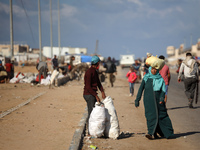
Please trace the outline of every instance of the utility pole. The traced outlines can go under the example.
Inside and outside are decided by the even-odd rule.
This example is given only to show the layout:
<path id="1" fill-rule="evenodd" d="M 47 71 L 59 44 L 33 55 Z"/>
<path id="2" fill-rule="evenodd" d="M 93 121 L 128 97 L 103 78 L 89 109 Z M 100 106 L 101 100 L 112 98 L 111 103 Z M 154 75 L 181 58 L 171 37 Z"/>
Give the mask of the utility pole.
<path id="1" fill-rule="evenodd" d="M 98 47 L 98 40 L 96 40 L 96 46 L 95 51 L 95 55 L 97 55 Z"/>
<path id="2" fill-rule="evenodd" d="M 11 58 L 14 56 L 13 43 L 13 18 L 12 5 L 12 0 L 10 0 L 10 50 L 11 50 L 10 54 Z"/>
<path id="3" fill-rule="evenodd" d="M 58 40 L 59 54 L 59 61 L 61 58 L 60 59 L 61 55 L 60 57 L 61 53 L 61 50 L 60 45 L 61 47 L 60 40 L 60 9 L 59 5 L 60 7 L 59 0 L 58 1 Z"/>
<path id="4" fill-rule="evenodd" d="M 41 53 L 42 49 L 42 45 L 41 42 L 42 44 L 41 39 L 41 21 L 40 8 L 40 0 L 38 0 L 38 15 L 39 29 L 39 48 L 40 52 L 39 56 L 39 60 L 42 61 L 42 51 Z"/>
<path id="5" fill-rule="evenodd" d="M 51 50 L 51 60 L 53 57 L 53 45 L 52 32 L 52 0 L 50 0 L 50 36 Z"/>

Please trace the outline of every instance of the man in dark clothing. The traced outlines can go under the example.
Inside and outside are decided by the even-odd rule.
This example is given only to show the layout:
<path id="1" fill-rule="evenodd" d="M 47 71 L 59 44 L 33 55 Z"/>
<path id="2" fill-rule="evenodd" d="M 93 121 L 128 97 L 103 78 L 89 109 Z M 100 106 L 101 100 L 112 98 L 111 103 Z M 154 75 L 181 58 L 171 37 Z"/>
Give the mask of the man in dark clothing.
<path id="1" fill-rule="evenodd" d="M 83 96 L 86 102 L 87 102 L 88 112 L 88 120 L 89 118 L 91 113 L 96 102 L 100 102 L 100 99 L 97 94 L 97 87 L 98 87 L 102 94 L 102 98 L 104 99 L 106 98 L 103 87 L 102 86 L 98 76 L 97 69 L 98 69 L 100 60 L 98 56 L 94 55 L 96 56 L 93 56 L 91 62 L 91 66 L 86 72 L 84 78 L 84 85 L 85 83 L 84 89 Z M 88 126 L 88 135 L 89 133 L 89 124 Z"/>
<path id="2" fill-rule="evenodd" d="M 53 67 L 54 71 L 56 68 L 58 71 L 58 60 L 55 54 L 53 60 L 52 58 Z"/>
<path id="3" fill-rule="evenodd" d="M 104 64 L 104 68 L 106 68 L 106 73 L 105 71 L 107 78 L 106 83 L 112 87 L 113 87 L 113 84 L 115 77 L 113 74 L 115 71 L 116 73 L 116 65 L 111 61 L 111 57 L 108 57 L 108 59 L 106 63 Z"/>

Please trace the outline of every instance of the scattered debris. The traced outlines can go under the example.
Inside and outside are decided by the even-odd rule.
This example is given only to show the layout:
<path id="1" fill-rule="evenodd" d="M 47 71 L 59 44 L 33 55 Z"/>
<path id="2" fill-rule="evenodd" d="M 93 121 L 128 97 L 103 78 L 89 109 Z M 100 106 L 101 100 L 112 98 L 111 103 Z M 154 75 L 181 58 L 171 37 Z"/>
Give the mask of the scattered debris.
<path id="1" fill-rule="evenodd" d="M 91 145 L 88 147 L 95 150 L 98 149 L 96 146 L 92 145 Z"/>

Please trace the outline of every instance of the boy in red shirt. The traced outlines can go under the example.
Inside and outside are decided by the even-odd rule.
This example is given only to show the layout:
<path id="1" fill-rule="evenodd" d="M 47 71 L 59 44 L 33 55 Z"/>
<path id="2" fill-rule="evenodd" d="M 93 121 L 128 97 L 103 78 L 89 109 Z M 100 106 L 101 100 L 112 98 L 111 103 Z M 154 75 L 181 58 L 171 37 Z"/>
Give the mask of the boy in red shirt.
<path id="1" fill-rule="evenodd" d="M 131 65 L 130 70 L 126 75 L 126 76 L 128 79 L 130 91 L 130 95 L 128 96 L 133 96 L 134 92 L 134 84 L 137 78 L 137 76 L 135 72 L 135 70 L 133 66 L 132 67 Z"/>

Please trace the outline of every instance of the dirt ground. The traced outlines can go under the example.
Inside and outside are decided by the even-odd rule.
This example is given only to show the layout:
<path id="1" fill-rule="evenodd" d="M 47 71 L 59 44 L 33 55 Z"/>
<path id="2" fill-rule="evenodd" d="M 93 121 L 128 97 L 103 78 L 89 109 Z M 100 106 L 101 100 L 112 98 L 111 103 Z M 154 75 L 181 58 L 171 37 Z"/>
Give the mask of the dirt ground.
<path id="1" fill-rule="evenodd" d="M 83 80 L 79 81 L 74 80 L 69 82 L 65 85 L 60 87 L 55 87 L 49 90 L 48 86 L 32 86 L 29 84 L 17 83 L 19 84 L 0 84 L 0 113 L 9 109 L 17 105 L 42 92 L 46 93 L 29 103 L 29 104 L 22 107 L 8 115 L 0 119 L 0 150 L 9 150 L 13 149 L 18 150 L 63 150 L 68 149 L 74 133 L 82 116 L 85 111 L 86 105 L 82 95 L 84 85 Z M 144 115 L 144 111 L 142 102 L 137 110 L 134 105 L 135 95 L 133 97 L 129 97 L 129 89 L 127 80 L 122 78 L 119 67 L 116 81 L 113 88 L 108 87 L 104 84 L 103 84 L 107 96 L 112 96 L 118 117 L 120 126 L 120 131 L 124 133 L 124 134 L 120 139 L 116 140 L 101 138 L 96 139 L 84 140 L 82 149 L 84 150 L 91 149 L 87 146 L 93 145 L 97 146 L 100 150 L 114 149 L 121 150 L 134 149 L 138 150 L 153 149 L 197 149 L 186 140 L 183 136 L 176 139 L 166 140 L 167 139 L 152 140 L 154 141 L 147 140 L 144 136 L 147 131 L 146 126 L 146 121 Z M 28 67 L 20 68 L 15 67 L 15 72 L 37 72 L 35 67 Z M 135 84 L 135 93 L 136 93 L 140 84 Z M 175 134 L 179 133 L 179 129 L 175 129 Z"/>

